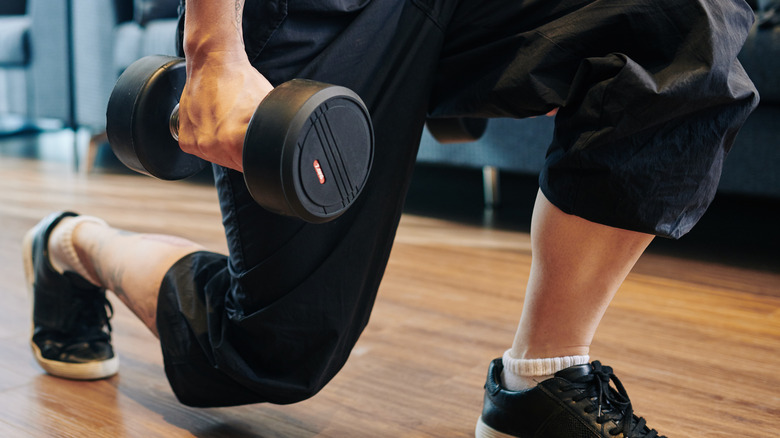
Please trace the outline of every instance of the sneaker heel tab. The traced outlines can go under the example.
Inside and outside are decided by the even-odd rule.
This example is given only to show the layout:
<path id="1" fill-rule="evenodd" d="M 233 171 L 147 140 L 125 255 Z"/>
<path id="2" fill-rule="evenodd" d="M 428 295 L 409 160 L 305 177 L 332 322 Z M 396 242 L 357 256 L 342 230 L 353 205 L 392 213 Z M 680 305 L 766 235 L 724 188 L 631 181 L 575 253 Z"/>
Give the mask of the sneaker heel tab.
<path id="1" fill-rule="evenodd" d="M 489 366 L 488 373 L 485 385 L 485 390 L 490 394 L 494 395 L 501 391 L 501 374 L 503 370 L 503 363 L 501 357 L 492 361 Z"/>
<path id="2" fill-rule="evenodd" d="M 567 368 L 558 372 L 553 376 L 557 377 L 562 378 L 568 381 L 573 381 L 588 375 L 592 373 L 593 369 L 590 364 L 583 364 L 581 365 L 575 365 Z"/>
<path id="3" fill-rule="evenodd" d="M 46 243 L 47 243 L 53 229 L 64 219 L 68 217 L 74 217 L 79 215 L 73 212 L 67 211 L 58 211 L 51 213 L 38 223 L 46 227 L 45 228 L 42 233 L 42 236 Z"/>
<path id="4" fill-rule="evenodd" d="M 53 230 L 64 218 L 72 216 L 79 216 L 75 213 L 64 211 L 50 213 L 33 227 L 28 232 L 24 239 L 23 245 L 29 246 L 30 267 L 33 268 L 40 264 L 44 270 L 50 271 L 54 271 L 49 255 L 48 241 Z"/>

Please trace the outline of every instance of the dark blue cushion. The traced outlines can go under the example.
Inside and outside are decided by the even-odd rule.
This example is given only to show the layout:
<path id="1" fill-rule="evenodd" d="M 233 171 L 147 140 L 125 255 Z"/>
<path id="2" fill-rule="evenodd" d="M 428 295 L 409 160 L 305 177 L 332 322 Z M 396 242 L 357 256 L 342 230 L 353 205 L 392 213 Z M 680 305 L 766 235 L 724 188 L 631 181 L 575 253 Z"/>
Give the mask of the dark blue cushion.
<path id="1" fill-rule="evenodd" d="M 25 14 L 26 10 L 26 0 L 2 0 L 0 3 L 0 15 L 21 15 Z"/>
<path id="2" fill-rule="evenodd" d="M 780 104 L 780 25 L 772 28 L 762 29 L 753 28 L 739 56 L 740 60 L 751 79 L 755 84 L 761 97 L 762 103 L 769 103 Z"/>
<path id="3" fill-rule="evenodd" d="M 178 8 L 180 1 L 178 0 L 134 0 L 134 20 L 142 26 L 153 20 L 175 18 L 178 16 Z"/>

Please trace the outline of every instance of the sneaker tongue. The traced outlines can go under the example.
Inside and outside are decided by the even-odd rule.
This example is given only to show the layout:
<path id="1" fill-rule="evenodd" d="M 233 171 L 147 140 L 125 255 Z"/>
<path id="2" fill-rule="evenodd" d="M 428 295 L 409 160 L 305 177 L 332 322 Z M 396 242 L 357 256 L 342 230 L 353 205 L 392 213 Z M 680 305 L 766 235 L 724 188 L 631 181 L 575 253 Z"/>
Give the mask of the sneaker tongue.
<path id="1" fill-rule="evenodd" d="M 590 364 L 583 364 L 569 367 L 556 373 L 554 377 L 559 377 L 571 382 L 580 378 L 588 375 L 592 373 L 592 368 Z"/>
<path id="2" fill-rule="evenodd" d="M 66 271 L 63 275 L 71 282 L 73 286 L 83 291 L 92 293 L 101 291 L 100 287 L 96 286 L 88 281 L 80 275 L 72 271 Z"/>

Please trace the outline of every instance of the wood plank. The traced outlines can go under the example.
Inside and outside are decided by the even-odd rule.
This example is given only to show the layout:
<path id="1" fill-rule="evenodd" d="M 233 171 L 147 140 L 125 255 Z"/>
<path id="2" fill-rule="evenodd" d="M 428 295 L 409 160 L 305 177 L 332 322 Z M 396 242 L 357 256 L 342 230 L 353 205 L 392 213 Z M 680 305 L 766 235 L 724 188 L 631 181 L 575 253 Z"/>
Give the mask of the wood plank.
<path id="1" fill-rule="evenodd" d="M 115 299 L 114 341 L 122 362 L 119 376 L 99 382 L 74 382 L 47 376 L 34 364 L 28 345 L 30 317 L 20 260 L 20 240 L 25 231 L 49 211 L 66 208 L 102 217 L 115 225 L 145 232 L 175 232 L 217 251 L 226 250 L 214 188 L 198 183 L 168 183 L 120 172 L 102 171 L 86 177 L 73 173 L 67 160 L 32 160 L 4 153 L 0 142 L 0 275 L 0 307 L 6 311 L 0 321 L 0 436 L 43 437 L 53 436 L 136 437 L 469 437 L 479 414 L 487 363 L 510 346 L 520 312 L 531 258 L 529 236 L 523 232 L 497 230 L 419 216 L 404 216 L 370 323 L 343 371 L 317 397 L 287 407 L 264 404 L 220 409 L 192 409 L 177 403 L 166 382 L 156 339 Z M 780 431 L 780 372 L 780 273 L 648 252 L 631 273 L 605 317 L 592 348 L 592 357 L 614 367 L 627 389 L 638 413 L 669 437 L 766 437 Z"/>

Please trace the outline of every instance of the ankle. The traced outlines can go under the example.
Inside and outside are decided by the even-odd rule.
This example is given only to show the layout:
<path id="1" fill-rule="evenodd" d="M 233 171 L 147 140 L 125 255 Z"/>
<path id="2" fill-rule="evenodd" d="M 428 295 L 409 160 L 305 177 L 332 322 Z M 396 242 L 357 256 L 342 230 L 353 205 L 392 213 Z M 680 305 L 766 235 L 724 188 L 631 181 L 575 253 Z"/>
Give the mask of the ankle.
<path id="1" fill-rule="evenodd" d="M 524 339 L 522 340 L 516 340 L 508 351 L 511 357 L 518 359 L 526 359 L 547 358 L 571 356 L 589 356 L 590 346 L 589 342 L 576 343 L 553 340 L 545 340 L 548 342 L 531 342 Z M 569 330 L 577 330 L 573 328 Z"/>
<path id="2" fill-rule="evenodd" d="M 511 353 L 512 350 L 507 350 L 504 354 L 502 360 L 504 368 L 501 378 L 503 386 L 509 390 L 518 391 L 530 388 L 535 386 L 539 383 L 553 377 L 555 373 L 571 366 L 586 364 L 589 362 L 589 355 L 574 355 L 539 358 L 515 358 Z"/>
<path id="3" fill-rule="evenodd" d="M 48 246 L 49 259 L 52 266 L 57 272 L 62 273 L 69 271 L 75 272 L 91 283 L 97 286 L 102 286 L 100 280 L 93 269 L 89 269 L 83 262 L 74 242 L 74 236 L 77 229 L 84 225 L 106 227 L 108 226 L 106 222 L 99 218 L 90 216 L 78 216 L 65 218 L 53 229 L 49 237 Z"/>

